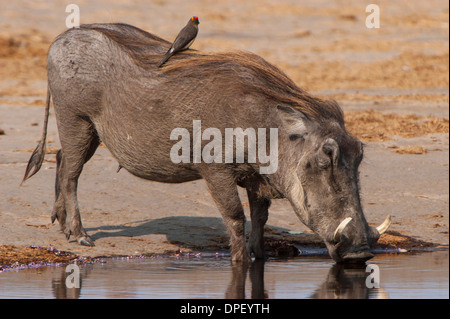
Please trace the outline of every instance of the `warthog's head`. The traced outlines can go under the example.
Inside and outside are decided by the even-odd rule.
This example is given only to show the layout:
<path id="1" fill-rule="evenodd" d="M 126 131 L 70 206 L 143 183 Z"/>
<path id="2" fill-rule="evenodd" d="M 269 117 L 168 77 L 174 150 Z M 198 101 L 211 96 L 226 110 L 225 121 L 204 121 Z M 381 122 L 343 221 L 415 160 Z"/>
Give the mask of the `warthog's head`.
<path id="1" fill-rule="evenodd" d="M 345 130 L 342 113 L 338 105 L 327 101 L 334 110 L 334 115 L 324 114 L 322 119 L 318 120 L 296 109 L 286 106 L 278 106 L 278 112 L 282 120 L 288 149 L 283 150 L 284 159 L 280 164 L 285 175 L 285 195 L 290 201 L 300 219 L 324 240 L 330 255 L 336 262 L 352 262 L 364 261 L 373 257 L 370 248 L 378 239 L 381 233 L 387 230 L 390 223 L 389 218 L 377 228 L 369 226 L 365 218 L 361 205 L 359 193 L 359 174 L 358 169 L 363 157 L 363 145 L 358 139 L 351 136 Z"/>

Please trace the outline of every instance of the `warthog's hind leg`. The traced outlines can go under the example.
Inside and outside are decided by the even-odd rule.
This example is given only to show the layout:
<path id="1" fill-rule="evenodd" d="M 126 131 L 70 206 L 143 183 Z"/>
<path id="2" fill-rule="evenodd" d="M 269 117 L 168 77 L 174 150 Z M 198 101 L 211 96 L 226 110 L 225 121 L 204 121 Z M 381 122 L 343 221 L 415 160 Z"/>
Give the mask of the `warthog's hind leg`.
<path id="1" fill-rule="evenodd" d="M 80 245 L 93 246 L 93 242 L 84 229 L 82 225 L 77 199 L 77 193 L 78 179 L 80 175 L 84 164 L 92 157 L 100 142 L 96 131 L 92 123 L 86 119 L 74 116 L 69 123 L 66 116 L 64 119 L 68 125 L 61 125 L 59 132 L 62 149 L 58 151 L 57 158 L 57 172 L 55 186 L 56 199 L 52 214 L 52 222 L 57 218 L 62 230 L 68 240 L 72 234 Z"/>
<path id="2" fill-rule="evenodd" d="M 66 212 L 64 203 L 64 199 L 60 191 L 60 186 L 59 179 L 60 181 L 61 163 L 62 151 L 63 150 L 59 149 L 56 155 L 56 168 L 55 191 L 55 202 L 52 213 L 51 218 L 51 222 L 54 223 L 56 219 L 57 219 L 61 227 L 61 230 L 64 231 L 65 227 L 66 216 Z"/>

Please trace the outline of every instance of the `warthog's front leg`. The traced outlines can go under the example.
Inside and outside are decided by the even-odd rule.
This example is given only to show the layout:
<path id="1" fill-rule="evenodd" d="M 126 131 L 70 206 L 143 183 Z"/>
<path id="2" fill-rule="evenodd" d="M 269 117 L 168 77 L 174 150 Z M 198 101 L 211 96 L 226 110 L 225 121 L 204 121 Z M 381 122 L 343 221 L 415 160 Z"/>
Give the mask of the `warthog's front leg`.
<path id="1" fill-rule="evenodd" d="M 265 259 L 266 257 L 264 251 L 264 226 L 268 219 L 268 208 L 270 207 L 271 203 L 270 199 L 259 196 L 254 192 L 248 189 L 247 190 L 247 194 L 248 196 L 251 214 L 251 219 L 252 229 L 249 237 L 248 244 L 248 248 L 249 252 L 254 254 L 255 258 L 260 259 Z"/>
<path id="2" fill-rule="evenodd" d="M 230 237 L 231 251 L 231 255 L 232 261 L 250 262 L 251 259 L 246 246 L 245 233 L 245 217 L 243 208 L 239 196 L 236 183 L 232 173 L 221 169 L 210 168 L 205 172 L 201 172 L 204 178 L 211 194 L 221 214 L 228 233 Z"/>

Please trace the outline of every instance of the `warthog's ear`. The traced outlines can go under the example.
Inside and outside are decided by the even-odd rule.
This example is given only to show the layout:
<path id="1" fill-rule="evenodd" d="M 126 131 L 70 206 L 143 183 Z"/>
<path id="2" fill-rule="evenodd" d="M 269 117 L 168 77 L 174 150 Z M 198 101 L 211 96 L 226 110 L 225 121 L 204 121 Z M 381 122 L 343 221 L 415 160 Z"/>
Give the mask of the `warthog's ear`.
<path id="1" fill-rule="evenodd" d="M 283 125 L 289 135 L 290 139 L 294 140 L 298 138 L 302 138 L 308 134 L 308 128 L 310 120 L 302 113 L 296 110 L 289 106 L 282 105 L 278 105 L 277 110 L 280 117 L 282 119 Z"/>

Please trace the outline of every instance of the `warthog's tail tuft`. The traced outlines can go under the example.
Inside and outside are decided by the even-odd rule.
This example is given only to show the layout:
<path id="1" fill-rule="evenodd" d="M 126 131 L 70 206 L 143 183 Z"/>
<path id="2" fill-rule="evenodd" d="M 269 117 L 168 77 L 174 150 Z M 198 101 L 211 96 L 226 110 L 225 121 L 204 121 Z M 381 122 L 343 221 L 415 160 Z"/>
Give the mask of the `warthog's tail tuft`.
<path id="1" fill-rule="evenodd" d="M 44 160 L 46 143 L 47 128 L 48 122 L 50 102 L 51 96 L 49 88 L 47 90 L 47 95 L 45 111 L 45 116 L 44 120 L 42 137 L 39 143 L 33 152 L 28 162 L 24 176 L 23 181 L 22 179 L 21 185 L 28 179 L 38 172 Z"/>

